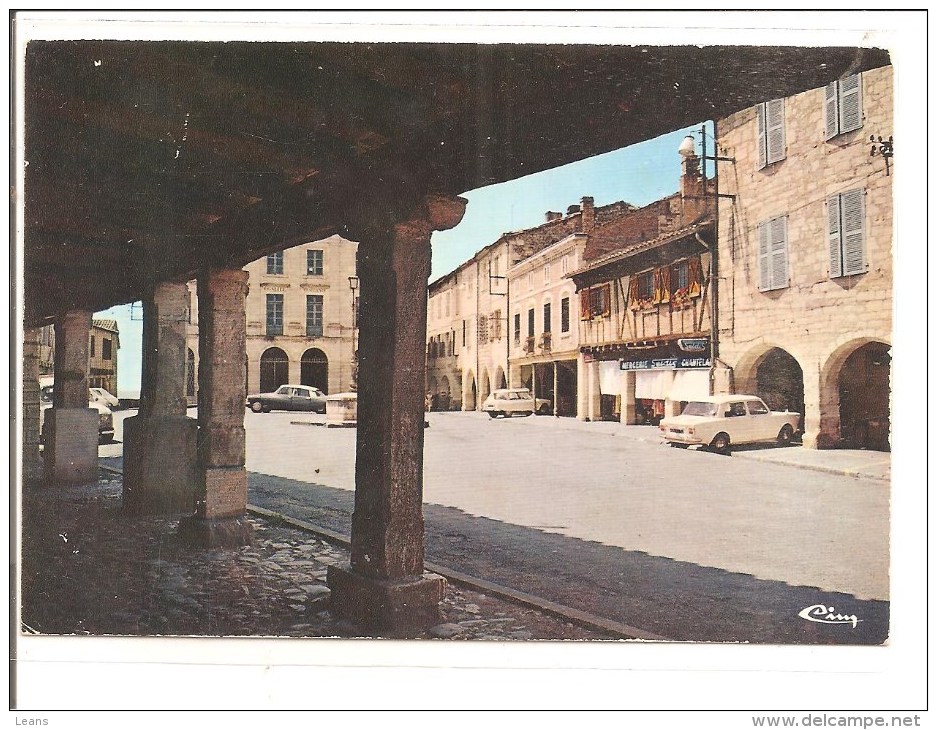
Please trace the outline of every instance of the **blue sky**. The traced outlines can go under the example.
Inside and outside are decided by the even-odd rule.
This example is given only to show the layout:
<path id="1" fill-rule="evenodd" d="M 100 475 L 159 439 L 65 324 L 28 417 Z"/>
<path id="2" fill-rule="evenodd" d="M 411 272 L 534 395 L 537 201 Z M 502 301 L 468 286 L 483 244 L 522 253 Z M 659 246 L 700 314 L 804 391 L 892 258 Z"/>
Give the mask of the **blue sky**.
<path id="1" fill-rule="evenodd" d="M 506 232 L 534 227 L 545 221 L 545 212 L 549 210 L 565 213 L 570 205 L 578 204 L 583 196 L 592 196 L 597 207 L 621 200 L 641 206 L 678 191 L 681 159 L 676 150 L 686 134 L 694 134 L 699 152 L 699 124 L 626 148 L 508 182 L 463 193 L 469 201 L 463 220 L 456 228 L 433 234 L 433 261 L 431 281 L 451 271 Z M 114 307 L 95 314 L 99 318 L 112 318 L 118 321 L 121 345 L 118 354 L 118 392 L 126 396 L 139 391 L 142 353 L 142 308 L 137 304 Z"/>

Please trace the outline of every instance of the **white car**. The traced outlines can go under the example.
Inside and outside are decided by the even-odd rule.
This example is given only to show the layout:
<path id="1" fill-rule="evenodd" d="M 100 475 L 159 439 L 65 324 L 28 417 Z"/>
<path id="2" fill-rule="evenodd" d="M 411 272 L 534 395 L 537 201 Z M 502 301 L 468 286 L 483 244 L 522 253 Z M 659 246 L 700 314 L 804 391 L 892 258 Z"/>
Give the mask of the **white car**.
<path id="1" fill-rule="evenodd" d="M 114 439 L 114 432 L 113 414 L 109 407 L 99 400 L 96 400 L 93 393 L 89 391 L 89 402 L 88 407 L 98 412 L 99 443 L 111 443 Z M 43 432 L 46 413 L 52 406 L 53 396 L 53 385 L 46 385 L 40 388 L 40 442 L 44 443 L 45 439 Z"/>
<path id="2" fill-rule="evenodd" d="M 104 388 L 94 387 L 89 389 L 90 391 L 90 400 L 94 402 L 98 402 L 102 403 L 109 408 L 113 410 L 119 408 L 119 399 Z"/>
<path id="3" fill-rule="evenodd" d="M 551 402 L 546 399 L 534 399 L 530 391 L 525 388 L 495 389 L 482 404 L 482 411 L 487 413 L 491 418 L 495 418 L 499 415 L 509 417 L 514 414 L 530 415 L 535 413 L 543 415 L 549 413 L 551 409 Z"/>
<path id="4" fill-rule="evenodd" d="M 661 435 L 673 447 L 709 447 L 720 453 L 727 453 L 731 444 L 743 444 L 775 441 L 781 446 L 789 445 L 799 428 L 800 413 L 790 412 L 771 412 L 759 397 L 751 395 L 721 394 L 689 401 L 680 416 L 663 419 L 660 424 Z"/>

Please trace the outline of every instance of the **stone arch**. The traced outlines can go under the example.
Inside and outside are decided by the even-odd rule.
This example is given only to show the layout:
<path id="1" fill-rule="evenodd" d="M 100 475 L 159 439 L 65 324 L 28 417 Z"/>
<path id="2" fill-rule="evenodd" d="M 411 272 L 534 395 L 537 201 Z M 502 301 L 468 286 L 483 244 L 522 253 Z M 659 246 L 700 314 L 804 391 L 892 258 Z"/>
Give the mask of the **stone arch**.
<path id="1" fill-rule="evenodd" d="M 890 344 L 887 338 L 865 335 L 842 341 L 821 361 L 820 376 L 820 419 L 818 441 L 819 447 L 845 446 L 855 448 L 867 448 L 886 451 L 890 450 Z"/>
<path id="2" fill-rule="evenodd" d="M 328 394 L 329 390 L 328 384 L 329 380 L 329 362 L 326 353 L 318 348 L 310 348 L 305 351 L 301 357 L 300 364 L 300 384 L 312 386 L 318 388 L 324 393 Z"/>
<path id="3" fill-rule="evenodd" d="M 187 399 L 194 399 L 196 396 L 196 369 L 195 354 L 191 347 L 186 349 L 186 393 Z"/>
<path id="4" fill-rule="evenodd" d="M 496 368 L 494 380 L 494 384 L 495 389 L 503 389 L 508 387 L 507 385 L 505 373 L 502 367 L 500 365 Z"/>
<path id="5" fill-rule="evenodd" d="M 264 393 L 275 391 L 279 386 L 287 383 L 289 376 L 289 359 L 287 353 L 279 347 L 270 347 L 263 352 L 260 359 L 260 391 Z"/>
<path id="6" fill-rule="evenodd" d="M 743 354 L 738 360 L 733 369 L 732 378 L 733 383 L 732 392 L 758 395 L 758 370 L 773 351 L 779 350 L 787 354 L 803 368 L 804 359 L 800 355 L 796 348 L 789 347 L 782 343 L 770 341 L 758 343 Z"/>
<path id="7" fill-rule="evenodd" d="M 441 379 L 439 387 L 438 408 L 445 411 L 449 410 L 451 401 L 451 389 L 448 377 L 444 375 Z"/>
<path id="8" fill-rule="evenodd" d="M 472 411 L 476 410 L 478 406 L 477 401 L 477 387 L 474 373 L 470 370 L 463 376 L 463 391 L 462 396 L 463 410 L 468 411 Z"/>
<path id="9" fill-rule="evenodd" d="M 492 391 L 491 384 L 491 379 L 489 373 L 486 368 L 483 374 L 480 383 L 481 387 L 478 396 L 481 402 L 488 398 Z"/>

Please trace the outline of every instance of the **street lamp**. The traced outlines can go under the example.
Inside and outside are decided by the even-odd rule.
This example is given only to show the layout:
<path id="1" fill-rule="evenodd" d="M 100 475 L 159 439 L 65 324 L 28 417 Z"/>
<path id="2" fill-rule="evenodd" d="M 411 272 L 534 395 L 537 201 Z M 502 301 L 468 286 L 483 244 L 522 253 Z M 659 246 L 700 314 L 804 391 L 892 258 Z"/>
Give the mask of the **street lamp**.
<path id="1" fill-rule="evenodd" d="M 359 286 L 359 276 L 349 276 L 348 279 L 352 297 L 352 306 L 351 310 L 352 314 L 352 373 L 350 390 L 357 391 L 357 359 L 356 340 L 357 318 L 356 293 Z"/>

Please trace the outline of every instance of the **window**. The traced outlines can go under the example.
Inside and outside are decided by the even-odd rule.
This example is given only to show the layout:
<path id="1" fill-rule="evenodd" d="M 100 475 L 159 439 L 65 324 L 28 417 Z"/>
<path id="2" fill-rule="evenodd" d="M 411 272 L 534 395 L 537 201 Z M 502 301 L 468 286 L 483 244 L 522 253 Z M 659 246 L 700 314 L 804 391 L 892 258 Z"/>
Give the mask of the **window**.
<path id="1" fill-rule="evenodd" d="M 467 331 L 467 324 L 466 320 L 462 320 L 462 348 L 466 347 Z"/>
<path id="2" fill-rule="evenodd" d="M 610 284 L 606 284 L 590 289 L 590 312 L 592 318 L 603 317 L 610 315 Z"/>
<path id="3" fill-rule="evenodd" d="M 106 338 L 102 338 L 102 358 L 105 360 L 112 360 L 112 340 Z"/>
<path id="4" fill-rule="evenodd" d="M 543 333 L 550 333 L 552 330 L 552 324 L 551 303 L 545 303 L 543 306 Z"/>
<path id="5" fill-rule="evenodd" d="M 491 340 L 500 340 L 502 335 L 502 325 L 501 310 L 495 310 L 491 316 Z"/>
<path id="6" fill-rule="evenodd" d="M 528 286 L 528 290 L 532 290 L 533 288 L 533 273 L 532 271 L 528 273 L 527 282 Z"/>
<path id="7" fill-rule="evenodd" d="M 514 335 L 514 341 L 515 345 L 519 345 L 520 343 L 521 321 L 521 317 L 520 313 L 515 313 L 514 318 L 514 325 L 513 329 Z"/>
<path id="8" fill-rule="evenodd" d="M 477 338 L 480 343 L 488 339 L 488 319 L 486 315 L 481 315 L 478 317 L 477 332 Z"/>
<path id="9" fill-rule="evenodd" d="M 864 190 L 857 189 L 831 197 L 827 200 L 829 253 L 830 261 L 830 278 L 842 276 L 863 273 L 867 270 L 865 259 L 865 230 Z"/>
<path id="10" fill-rule="evenodd" d="M 283 331 L 283 308 L 284 296 L 281 294 L 266 294 L 266 335 L 282 335 Z"/>
<path id="11" fill-rule="evenodd" d="M 324 272 L 324 251 L 317 249 L 309 249 L 307 252 L 307 276 L 322 276 Z"/>
<path id="12" fill-rule="evenodd" d="M 636 295 L 639 300 L 649 300 L 653 298 L 654 290 L 654 275 L 652 270 L 636 275 L 637 283 Z"/>
<path id="13" fill-rule="evenodd" d="M 544 265 L 543 274 L 543 280 L 546 285 L 550 280 L 550 270 L 551 268 L 549 263 Z"/>
<path id="14" fill-rule="evenodd" d="M 762 169 L 768 165 L 781 160 L 785 158 L 786 147 L 784 117 L 784 99 L 778 99 L 757 105 L 758 139 L 758 168 Z"/>
<path id="15" fill-rule="evenodd" d="M 564 297 L 561 301 L 561 333 L 569 332 L 570 328 L 570 297 Z"/>
<path id="16" fill-rule="evenodd" d="M 267 256 L 266 273 L 276 275 L 283 275 L 283 251 L 277 252 Z"/>
<path id="17" fill-rule="evenodd" d="M 533 337 L 535 328 L 535 309 L 528 309 L 527 335 L 529 337 Z"/>
<path id="18" fill-rule="evenodd" d="M 450 315 L 450 292 L 447 291 L 445 295 L 445 316 L 448 318 Z"/>
<path id="19" fill-rule="evenodd" d="M 670 279 L 672 295 L 676 294 L 682 290 L 687 290 L 689 287 L 689 261 L 683 261 L 677 263 L 672 266 Z"/>
<path id="20" fill-rule="evenodd" d="M 562 263 L 561 265 L 562 273 L 565 274 L 569 271 L 569 256 L 565 254 L 562 258 Z"/>
<path id="21" fill-rule="evenodd" d="M 95 336 L 92 335 L 90 338 L 90 356 L 92 357 L 96 357 Z"/>
<path id="22" fill-rule="evenodd" d="M 860 76 L 856 74 L 833 82 L 825 87 L 825 139 L 829 140 L 837 135 L 858 129 L 862 126 L 862 108 Z"/>
<path id="23" fill-rule="evenodd" d="M 306 300 L 306 337 L 323 337 L 323 295 L 307 295 Z"/>
<path id="24" fill-rule="evenodd" d="M 788 287 L 787 254 L 787 216 L 780 216 L 758 225 L 759 257 L 759 290 L 766 291 Z"/>
<path id="25" fill-rule="evenodd" d="M 763 415 L 769 413 L 767 407 L 760 401 L 746 401 L 747 405 L 748 411 L 750 415 Z"/>

